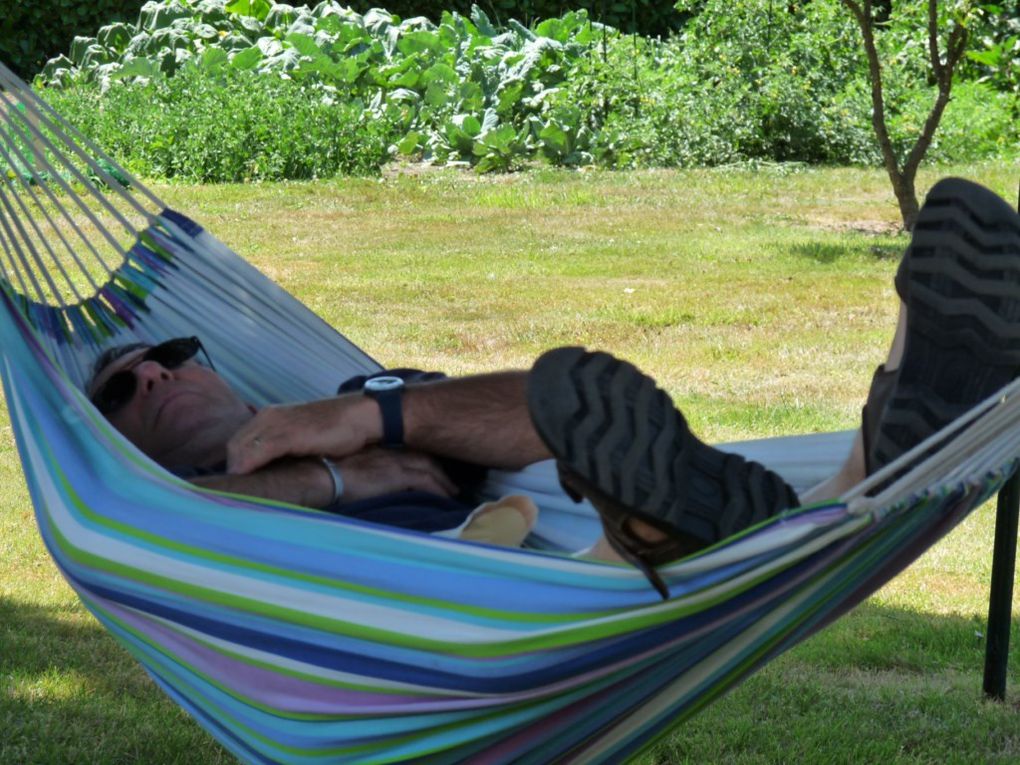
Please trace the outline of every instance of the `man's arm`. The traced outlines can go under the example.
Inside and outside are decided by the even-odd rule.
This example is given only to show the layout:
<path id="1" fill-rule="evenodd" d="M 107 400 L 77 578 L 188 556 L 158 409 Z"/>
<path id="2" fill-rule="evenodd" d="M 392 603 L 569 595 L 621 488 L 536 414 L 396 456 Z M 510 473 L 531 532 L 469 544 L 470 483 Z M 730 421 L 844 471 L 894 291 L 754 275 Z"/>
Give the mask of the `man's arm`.
<path id="1" fill-rule="evenodd" d="M 502 372 L 407 386 L 403 402 L 405 441 L 409 447 L 498 468 L 517 469 L 551 456 L 532 425 L 526 401 L 527 372 Z"/>
<path id="2" fill-rule="evenodd" d="M 192 484 L 220 491 L 257 497 L 315 508 L 323 508 L 329 504 L 333 495 L 333 480 L 325 467 L 319 459 L 303 458 L 280 460 L 253 472 L 243 475 L 219 474 L 192 477 L 188 479 Z"/>
<path id="3" fill-rule="evenodd" d="M 516 469 L 551 456 L 531 424 L 526 401 L 527 372 L 506 372 L 408 385 L 403 395 L 404 439 L 408 448 L 500 468 Z M 283 456 L 327 455 L 340 458 L 382 441 L 382 423 L 378 403 L 360 393 L 355 393 L 303 404 L 265 407 L 228 442 L 228 468 L 231 473 L 248 473 Z"/>
<path id="4" fill-rule="evenodd" d="M 343 492 L 338 503 L 344 504 L 386 494 L 409 490 L 424 491 L 443 496 L 453 496 L 458 489 L 435 460 L 422 453 L 371 448 L 337 461 L 336 466 L 343 481 Z M 221 491 L 258 497 L 316 508 L 324 508 L 333 502 L 334 485 L 332 476 L 319 458 L 284 458 L 245 475 L 225 474 L 195 477 L 189 480 L 197 485 Z"/>

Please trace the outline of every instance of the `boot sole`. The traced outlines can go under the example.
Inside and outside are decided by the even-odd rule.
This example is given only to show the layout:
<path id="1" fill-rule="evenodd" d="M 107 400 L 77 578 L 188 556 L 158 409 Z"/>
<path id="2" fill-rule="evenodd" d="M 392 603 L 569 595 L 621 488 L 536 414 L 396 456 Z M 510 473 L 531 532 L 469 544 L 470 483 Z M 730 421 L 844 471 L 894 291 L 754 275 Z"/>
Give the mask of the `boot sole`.
<path id="1" fill-rule="evenodd" d="M 903 281 L 908 321 L 906 342 L 897 382 L 879 422 L 869 465 L 883 467 L 1012 381 L 1020 368 L 1020 216 L 993 192 L 962 179 L 951 178 L 939 182 L 931 190 L 915 224 L 913 239 L 904 260 L 905 274 Z"/>
<path id="2" fill-rule="evenodd" d="M 722 452 L 705 444 L 691 433 L 683 416 L 656 383 L 632 365 L 604 353 L 570 347 L 551 350 L 539 358 L 529 375 L 527 396 L 531 418 L 539 434 L 564 469 L 578 475 L 604 495 L 627 508 L 634 516 L 665 530 L 692 537 L 709 545 L 799 503 L 795 494 L 778 475 L 738 455 Z"/>

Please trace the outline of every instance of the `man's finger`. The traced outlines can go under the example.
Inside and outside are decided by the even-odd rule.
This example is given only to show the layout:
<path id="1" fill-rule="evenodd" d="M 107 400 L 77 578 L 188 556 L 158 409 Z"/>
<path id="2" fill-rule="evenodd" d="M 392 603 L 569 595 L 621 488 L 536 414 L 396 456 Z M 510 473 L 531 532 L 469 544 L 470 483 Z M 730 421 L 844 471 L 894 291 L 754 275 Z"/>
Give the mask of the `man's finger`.
<path id="1" fill-rule="evenodd" d="M 435 457 L 419 452 L 404 452 L 402 456 L 404 470 L 414 470 L 429 474 L 435 482 L 444 487 L 444 494 L 452 496 L 459 492 L 459 487 L 451 480 L 439 461 Z"/>
<path id="2" fill-rule="evenodd" d="M 451 496 L 451 492 L 444 488 L 434 475 L 427 473 L 420 473 L 412 477 L 413 476 L 409 476 L 408 484 L 410 489 L 415 490 L 422 491 L 446 497 Z"/>
<path id="3" fill-rule="evenodd" d="M 227 472 L 231 474 L 246 474 L 254 471 L 271 461 L 267 451 L 262 448 L 262 442 L 260 438 L 252 438 L 245 441 L 230 442 L 227 448 Z"/>
<path id="4" fill-rule="evenodd" d="M 459 487 L 450 477 L 439 461 L 433 457 L 427 456 L 427 469 L 432 476 L 445 488 L 447 494 L 451 496 L 455 495 L 459 493 Z"/>
<path id="5" fill-rule="evenodd" d="M 458 493 L 459 489 L 435 460 L 429 458 L 427 462 L 420 471 L 421 475 L 426 476 L 430 483 L 434 484 L 442 489 L 440 493 L 446 496 L 452 496 Z"/>
<path id="6" fill-rule="evenodd" d="M 456 483 L 452 480 L 442 468 L 437 465 L 435 469 L 437 477 L 441 485 L 445 488 L 448 495 L 452 496 L 459 493 L 459 488 Z"/>
<path id="7" fill-rule="evenodd" d="M 272 434 L 274 429 L 271 424 L 266 422 L 272 415 L 264 416 L 260 412 L 236 433 L 227 444 L 227 473 L 248 473 L 265 465 L 286 453 L 285 444 L 282 440 Z"/>

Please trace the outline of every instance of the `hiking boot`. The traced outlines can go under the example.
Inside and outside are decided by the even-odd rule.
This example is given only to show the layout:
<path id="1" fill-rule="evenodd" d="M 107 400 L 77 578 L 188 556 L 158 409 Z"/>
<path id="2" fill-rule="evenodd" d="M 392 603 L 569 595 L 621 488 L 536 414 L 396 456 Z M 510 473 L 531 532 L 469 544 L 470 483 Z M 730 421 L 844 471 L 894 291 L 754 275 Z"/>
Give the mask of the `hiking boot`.
<path id="1" fill-rule="evenodd" d="M 1011 382 L 1020 370 L 1020 215 L 990 190 L 963 179 L 951 178 L 938 182 L 927 195 L 896 278 L 897 291 L 907 308 L 906 340 L 902 360 L 895 370 L 878 369 L 862 416 L 866 474 L 870 476 Z"/>
<path id="2" fill-rule="evenodd" d="M 692 553 L 800 503 L 794 491 L 775 473 L 740 456 L 715 449 L 697 438 L 665 392 L 634 366 L 602 352 L 589 352 L 577 347 L 564 347 L 546 352 L 536 361 L 529 375 L 527 393 L 530 416 L 540 436 L 556 458 L 563 486 L 576 499 L 587 496 L 600 514 L 608 541 L 624 559 L 640 568 L 665 599 L 669 593 L 653 567 Z M 630 520 L 638 519 L 667 534 L 664 542 L 651 544 L 634 534 Z"/>

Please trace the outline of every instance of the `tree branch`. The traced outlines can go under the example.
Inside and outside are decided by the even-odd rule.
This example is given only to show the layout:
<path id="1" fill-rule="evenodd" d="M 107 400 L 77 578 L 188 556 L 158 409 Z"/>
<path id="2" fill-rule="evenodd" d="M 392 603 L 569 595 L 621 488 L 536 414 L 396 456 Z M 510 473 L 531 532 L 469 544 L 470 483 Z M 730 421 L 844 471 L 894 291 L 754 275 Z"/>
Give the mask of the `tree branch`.
<path id="1" fill-rule="evenodd" d="M 848 8 L 858 21 L 860 23 L 863 14 L 860 6 L 853 0 L 842 0 L 843 4 Z"/>
<path id="2" fill-rule="evenodd" d="M 898 202 L 906 230 L 911 229 L 918 213 L 918 205 L 914 184 L 917 170 L 932 141 L 945 109 L 950 100 L 953 75 L 966 50 L 968 31 L 966 23 L 957 23 L 949 33 L 946 40 L 946 59 L 942 61 L 939 48 L 938 0 L 928 0 L 927 39 L 928 54 L 938 92 L 924 125 L 901 169 L 886 126 L 881 63 L 878 54 L 875 39 L 871 0 L 841 0 L 842 5 L 849 9 L 859 25 L 868 62 L 872 101 L 872 124 L 893 189 Z"/>
<path id="3" fill-rule="evenodd" d="M 966 26 L 959 24 L 951 32 L 947 44 L 947 64 L 949 68 L 949 80 L 951 81 L 953 72 L 957 64 L 965 54 L 969 37 L 969 31 Z"/>
<path id="4" fill-rule="evenodd" d="M 842 0 L 843 4 L 851 10 L 858 22 L 864 44 L 869 67 L 873 113 L 872 118 L 873 128 L 877 137 L 887 171 L 895 187 L 899 169 L 885 123 L 882 77 L 881 67 L 873 35 L 870 0 L 865 0 L 863 9 L 855 0 Z"/>
<path id="5" fill-rule="evenodd" d="M 938 25 L 937 0 L 929 0 L 928 5 L 928 41 L 929 55 L 934 75 L 937 81 L 941 83 L 942 79 L 942 64 L 940 58 L 937 33 L 938 29 Z"/>
<path id="6" fill-rule="evenodd" d="M 938 94 L 920 135 L 914 145 L 904 165 L 904 175 L 912 179 L 932 140 L 945 108 L 950 100 L 953 76 L 956 66 L 965 52 L 968 35 L 968 30 L 962 25 L 957 25 L 950 34 L 947 44 L 947 62 L 938 75 Z"/>

